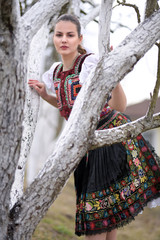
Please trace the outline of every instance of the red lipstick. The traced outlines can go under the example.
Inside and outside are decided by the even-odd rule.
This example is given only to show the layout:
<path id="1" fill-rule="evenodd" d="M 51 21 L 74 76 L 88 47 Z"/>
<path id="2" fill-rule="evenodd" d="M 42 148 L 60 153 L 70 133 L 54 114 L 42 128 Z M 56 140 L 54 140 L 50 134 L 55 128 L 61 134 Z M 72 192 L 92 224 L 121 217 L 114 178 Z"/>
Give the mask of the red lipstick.
<path id="1" fill-rule="evenodd" d="M 64 50 L 68 49 L 68 47 L 66 46 L 61 46 L 60 48 Z"/>

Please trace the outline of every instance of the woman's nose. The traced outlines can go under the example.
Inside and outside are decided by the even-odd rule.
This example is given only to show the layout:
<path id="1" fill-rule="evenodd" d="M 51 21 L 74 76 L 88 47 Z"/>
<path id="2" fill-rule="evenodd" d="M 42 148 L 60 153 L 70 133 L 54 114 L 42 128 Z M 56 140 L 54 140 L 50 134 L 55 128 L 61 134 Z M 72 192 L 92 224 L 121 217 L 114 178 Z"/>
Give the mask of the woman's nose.
<path id="1" fill-rule="evenodd" d="M 65 34 L 62 38 L 62 42 L 66 42 L 67 40 Z"/>

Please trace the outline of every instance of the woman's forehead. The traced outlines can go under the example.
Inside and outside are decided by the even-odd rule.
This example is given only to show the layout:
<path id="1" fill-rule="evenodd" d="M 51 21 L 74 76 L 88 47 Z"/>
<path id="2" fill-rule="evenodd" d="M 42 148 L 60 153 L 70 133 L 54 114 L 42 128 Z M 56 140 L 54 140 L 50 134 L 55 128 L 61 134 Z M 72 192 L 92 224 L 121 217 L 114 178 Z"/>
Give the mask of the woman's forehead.
<path id="1" fill-rule="evenodd" d="M 62 32 L 77 32 L 77 29 L 75 24 L 69 21 L 61 21 L 57 23 L 55 27 L 55 31 Z"/>

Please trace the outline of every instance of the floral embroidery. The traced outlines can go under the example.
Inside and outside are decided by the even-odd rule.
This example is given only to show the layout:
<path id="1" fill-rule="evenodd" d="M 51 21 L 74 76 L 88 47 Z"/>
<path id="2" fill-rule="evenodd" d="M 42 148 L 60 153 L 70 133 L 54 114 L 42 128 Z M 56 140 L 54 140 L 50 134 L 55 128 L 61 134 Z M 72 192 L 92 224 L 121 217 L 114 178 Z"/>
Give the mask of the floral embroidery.
<path id="1" fill-rule="evenodd" d="M 144 176 L 140 178 L 141 183 L 145 183 L 143 182 L 147 181 L 147 178 L 148 177 Z"/>
<path id="2" fill-rule="evenodd" d="M 100 209 L 100 203 L 101 202 L 97 201 L 94 203 L 94 207 L 98 210 Z"/>
<path id="3" fill-rule="evenodd" d="M 136 188 L 140 185 L 140 180 L 138 179 L 136 179 L 133 181 Z"/>
<path id="4" fill-rule="evenodd" d="M 125 196 L 129 196 L 131 192 L 130 189 L 130 187 L 128 186 L 125 188 L 124 188 L 123 192 Z"/>
<path id="5" fill-rule="evenodd" d="M 92 203 L 86 202 L 86 211 L 90 211 L 93 207 L 94 206 L 90 204 Z"/>
<path id="6" fill-rule="evenodd" d="M 94 215 L 95 219 L 99 219 L 99 214 L 98 213 L 94 213 Z"/>
<path id="7" fill-rule="evenodd" d="M 127 183 L 123 180 L 122 179 L 121 183 L 124 187 L 126 184 Z"/>
<path id="8" fill-rule="evenodd" d="M 138 155 L 136 150 L 133 150 L 132 153 L 132 155 L 134 159 L 138 157 Z"/>
<path id="9" fill-rule="evenodd" d="M 115 227 L 121 226 L 127 224 L 131 220 L 133 220 L 134 216 L 141 212 L 149 200 L 154 198 L 160 196 L 160 170 L 151 152 L 147 146 L 144 139 L 143 139 L 142 135 L 138 135 L 136 139 L 123 141 L 123 145 L 126 149 L 128 165 L 130 169 L 130 174 L 100 191 L 93 192 L 84 194 L 77 201 L 77 206 L 76 223 L 76 234 L 80 235 L 88 233 L 89 234 L 95 233 L 99 231 L 99 229 L 103 230 L 110 231 Z M 122 116 L 119 117 L 117 112 L 112 116 L 112 120 L 107 123 L 106 127 L 114 127 L 122 123 L 127 122 L 126 118 Z"/>
<path id="10" fill-rule="evenodd" d="M 133 160 L 134 164 L 137 166 L 141 165 L 140 164 L 140 162 L 138 158 L 137 158 Z"/>
<path id="11" fill-rule="evenodd" d="M 137 189 L 136 188 L 134 184 L 133 182 L 130 186 L 131 191 L 133 192 Z"/>
<path id="12" fill-rule="evenodd" d="M 120 202 L 120 198 L 119 194 L 115 194 L 115 196 L 117 203 Z"/>
<path id="13" fill-rule="evenodd" d="M 107 198 L 103 199 L 100 203 L 100 205 L 102 209 L 110 206 L 109 202 Z"/>
<path id="14" fill-rule="evenodd" d="M 132 204 L 133 202 L 134 201 L 130 198 L 129 200 L 128 198 L 128 204 Z"/>

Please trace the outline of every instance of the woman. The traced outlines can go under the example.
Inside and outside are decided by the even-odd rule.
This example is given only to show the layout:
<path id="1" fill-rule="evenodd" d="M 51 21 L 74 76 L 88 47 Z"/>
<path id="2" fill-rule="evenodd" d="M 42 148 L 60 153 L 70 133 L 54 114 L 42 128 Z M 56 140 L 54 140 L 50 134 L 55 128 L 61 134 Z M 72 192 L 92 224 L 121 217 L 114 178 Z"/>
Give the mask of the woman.
<path id="1" fill-rule="evenodd" d="M 150 200 L 157 198 L 160 194 L 160 170 L 154 156 L 141 135 L 139 135 L 135 140 L 128 140 L 118 144 L 113 144 L 112 146 L 99 148 L 88 152 L 83 158 L 74 173 L 77 198 L 76 227 L 76 234 L 79 236 L 85 234 L 87 240 L 116 240 L 117 228 L 126 224 L 132 220 L 143 208 Z M 91 69 L 95 67 L 98 60 L 94 54 L 86 54 L 85 50 L 81 47 L 82 39 L 80 23 L 73 15 L 62 15 L 57 21 L 55 28 L 53 39 L 54 45 L 58 53 L 61 55 L 62 63 L 54 63 L 48 71 L 43 76 L 43 84 L 36 80 L 29 80 L 29 86 L 33 87 L 42 98 L 55 107 L 58 107 L 62 116 L 67 120 L 69 116 L 79 90 L 86 79 Z M 96 129 L 104 129 L 118 126 L 130 121 L 124 115 L 120 113 L 124 111 L 126 107 L 126 97 L 120 84 L 118 84 L 112 92 L 111 97 L 105 105 L 100 116 L 100 120 Z M 52 90 L 57 95 L 49 95 L 46 90 L 46 87 Z"/>

